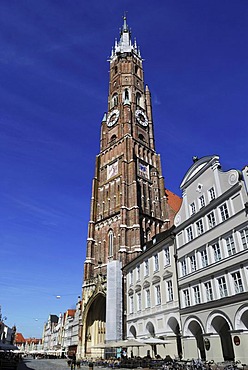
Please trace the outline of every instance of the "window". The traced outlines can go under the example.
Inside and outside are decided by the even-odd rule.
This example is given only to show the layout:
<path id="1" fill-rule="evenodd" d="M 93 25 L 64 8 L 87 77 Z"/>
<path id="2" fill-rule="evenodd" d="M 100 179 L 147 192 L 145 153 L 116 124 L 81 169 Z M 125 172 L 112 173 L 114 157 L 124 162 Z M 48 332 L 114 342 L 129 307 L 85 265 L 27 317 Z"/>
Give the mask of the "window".
<path id="1" fill-rule="evenodd" d="M 211 212 L 211 213 L 207 215 L 208 222 L 209 228 L 213 228 L 216 224 L 215 216 L 214 212 Z"/>
<path id="2" fill-rule="evenodd" d="M 189 291 L 190 290 L 186 289 L 184 291 L 183 289 L 184 303 L 185 307 L 186 307 L 190 306 L 190 302 Z"/>
<path id="3" fill-rule="evenodd" d="M 210 188 L 208 192 L 209 192 L 209 200 L 211 201 L 215 199 L 215 191 L 213 187 L 211 188 Z"/>
<path id="4" fill-rule="evenodd" d="M 182 276 L 185 276 L 187 274 L 187 270 L 186 261 L 184 258 L 181 262 L 181 268 Z"/>
<path id="5" fill-rule="evenodd" d="M 231 256 L 236 253 L 235 245 L 233 236 L 232 235 L 228 237 L 224 240 L 226 240 L 226 244 L 227 248 L 228 256 Z"/>
<path id="6" fill-rule="evenodd" d="M 221 256 L 221 250 L 218 242 L 216 242 L 216 243 L 212 245 L 214 257 L 214 261 L 216 262 L 220 261 L 222 257 Z"/>
<path id="7" fill-rule="evenodd" d="M 211 281 L 207 282 L 204 284 L 205 288 L 206 296 L 207 301 L 212 301 L 213 299 L 213 294 L 211 282 L 209 282 Z"/>
<path id="8" fill-rule="evenodd" d="M 240 231 L 241 241 L 242 241 L 243 249 L 247 249 L 248 247 L 248 229 L 242 229 L 244 230 Z"/>
<path id="9" fill-rule="evenodd" d="M 134 303 L 133 296 L 130 296 L 130 313 L 133 313 L 134 311 Z"/>
<path id="10" fill-rule="evenodd" d="M 139 106 L 141 105 L 141 94 L 138 92 L 137 91 L 136 98 L 136 105 Z"/>
<path id="11" fill-rule="evenodd" d="M 146 297 L 146 308 L 149 308 L 150 306 L 150 289 L 146 289 L 145 291 Z"/>
<path id="12" fill-rule="evenodd" d="M 207 250 L 205 249 L 200 252 L 201 253 L 201 257 L 202 267 L 204 267 L 208 266 L 208 261 Z"/>
<path id="13" fill-rule="evenodd" d="M 118 104 L 118 95 L 116 92 L 112 97 L 112 107 L 119 105 Z"/>
<path id="14" fill-rule="evenodd" d="M 194 287 L 193 286 L 194 298 L 195 304 L 199 304 L 200 302 L 200 290 L 198 285 Z"/>
<path id="15" fill-rule="evenodd" d="M 165 265 L 169 265 L 170 263 L 170 256 L 169 247 L 165 247 L 167 248 L 164 248 L 164 255 L 165 261 Z"/>
<path id="16" fill-rule="evenodd" d="M 173 301 L 173 292 L 172 281 L 170 280 L 166 282 L 167 286 L 168 300 L 169 301 Z"/>
<path id="17" fill-rule="evenodd" d="M 138 265 L 137 268 L 137 280 L 140 280 L 140 265 Z"/>
<path id="18" fill-rule="evenodd" d="M 197 234 L 200 235 L 204 232 L 203 223 L 202 219 L 201 221 L 200 219 L 197 223 L 196 221 L 197 230 Z"/>
<path id="19" fill-rule="evenodd" d="M 109 241 L 109 256 L 113 256 L 113 232 L 111 229 L 109 232 L 109 239 L 108 237 Z"/>
<path id="20" fill-rule="evenodd" d="M 133 271 L 131 271 L 130 274 L 130 285 L 134 284 L 133 283 Z"/>
<path id="21" fill-rule="evenodd" d="M 229 215 L 226 203 L 223 204 L 223 205 L 219 207 L 222 221 L 224 221 L 229 218 Z"/>
<path id="22" fill-rule="evenodd" d="M 137 311 L 141 311 L 141 292 L 140 292 L 138 293 L 137 294 Z"/>
<path id="23" fill-rule="evenodd" d="M 158 271 L 159 269 L 159 265 L 158 254 L 155 254 L 154 257 L 154 271 Z"/>
<path id="24" fill-rule="evenodd" d="M 228 295 L 226 282 L 225 277 L 222 277 L 217 279 L 219 288 L 220 298 L 226 297 Z"/>
<path id="25" fill-rule="evenodd" d="M 205 200 L 204 195 L 203 195 L 199 197 L 199 202 L 200 208 L 204 207 L 205 205 Z"/>
<path id="26" fill-rule="evenodd" d="M 188 242 L 192 240 L 193 239 L 193 235 L 192 228 L 191 226 L 186 229 L 187 234 L 187 238 Z"/>
<path id="27" fill-rule="evenodd" d="M 149 261 L 147 260 L 145 260 L 145 276 L 148 276 L 149 274 Z"/>
<path id="28" fill-rule="evenodd" d="M 156 285 L 155 287 L 156 301 L 156 305 L 160 305 L 161 303 L 161 294 L 160 285 Z"/>
<path id="29" fill-rule="evenodd" d="M 191 214 L 192 215 L 196 213 L 196 207 L 194 202 L 190 204 L 190 208 Z"/>
<path id="30" fill-rule="evenodd" d="M 235 293 L 242 293 L 244 290 L 241 277 L 239 270 L 238 272 L 232 273 L 232 276 L 234 284 Z"/>
<path id="31" fill-rule="evenodd" d="M 190 257 L 190 261 L 191 271 L 192 272 L 196 271 L 196 259 L 195 255 L 191 255 Z"/>

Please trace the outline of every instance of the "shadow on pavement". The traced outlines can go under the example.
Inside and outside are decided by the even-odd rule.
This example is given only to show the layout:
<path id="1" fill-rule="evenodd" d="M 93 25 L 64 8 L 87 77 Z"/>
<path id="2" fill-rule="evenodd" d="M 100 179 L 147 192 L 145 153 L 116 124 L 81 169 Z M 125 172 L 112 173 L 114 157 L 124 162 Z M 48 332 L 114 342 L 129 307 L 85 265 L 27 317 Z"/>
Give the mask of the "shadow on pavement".
<path id="1" fill-rule="evenodd" d="M 17 370 L 36 370 L 32 367 L 27 366 L 29 365 L 28 362 L 29 362 L 28 360 L 22 361 L 24 360 L 20 361 L 18 365 Z"/>

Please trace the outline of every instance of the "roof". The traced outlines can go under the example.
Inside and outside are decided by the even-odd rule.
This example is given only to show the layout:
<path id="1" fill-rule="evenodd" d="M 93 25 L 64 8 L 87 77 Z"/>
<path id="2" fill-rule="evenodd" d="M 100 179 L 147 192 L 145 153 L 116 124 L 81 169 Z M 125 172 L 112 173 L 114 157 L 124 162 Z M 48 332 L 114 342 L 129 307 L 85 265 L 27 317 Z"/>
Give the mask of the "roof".
<path id="1" fill-rule="evenodd" d="M 74 317 L 76 310 L 77 309 L 68 309 L 67 312 L 67 316 L 69 316 Z"/>
<path id="2" fill-rule="evenodd" d="M 15 342 L 18 343 L 25 343 L 26 342 L 22 334 L 20 333 L 16 333 L 15 338 Z"/>
<path id="3" fill-rule="evenodd" d="M 176 213 L 178 212 L 181 206 L 182 202 L 182 198 L 177 195 L 168 189 L 165 189 L 165 195 L 167 196 L 168 204 L 172 210 Z"/>

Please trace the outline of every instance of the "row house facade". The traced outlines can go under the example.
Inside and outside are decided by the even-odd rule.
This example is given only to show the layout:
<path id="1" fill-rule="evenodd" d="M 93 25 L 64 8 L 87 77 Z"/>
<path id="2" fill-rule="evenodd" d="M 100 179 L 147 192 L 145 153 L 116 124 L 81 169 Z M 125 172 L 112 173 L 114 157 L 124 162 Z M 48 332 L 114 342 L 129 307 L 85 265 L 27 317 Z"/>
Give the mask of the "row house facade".
<path id="1" fill-rule="evenodd" d="M 248 327 L 248 198 L 247 190 L 248 178 L 248 166 L 241 171 L 236 170 L 222 171 L 218 156 L 209 156 L 198 159 L 194 157 L 194 162 L 184 177 L 181 184 L 182 196 L 182 204 L 175 217 L 174 228 L 155 236 L 146 246 L 141 255 L 123 268 L 127 285 L 126 293 L 127 299 L 127 339 L 142 339 L 150 337 L 155 345 L 154 352 L 162 356 L 168 355 L 172 357 L 195 358 L 218 361 L 239 360 L 243 363 L 247 363 Z M 145 351 L 149 347 L 141 347 L 140 351 Z"/>
<path id="2" fill-rule="evenodd" d="M 64 314 L 56 315 L 50 315 L 46 324 L 45 322 L 43 333 L 43 352 L 51 353 L 59 357 L 66 355 L 72 355 L 73 353 L 77 353 L 77 349 L 79 337 L 79 332 L 81 320 L 81 301 L 79 296 L 75 309 L 68 309 Z"/>

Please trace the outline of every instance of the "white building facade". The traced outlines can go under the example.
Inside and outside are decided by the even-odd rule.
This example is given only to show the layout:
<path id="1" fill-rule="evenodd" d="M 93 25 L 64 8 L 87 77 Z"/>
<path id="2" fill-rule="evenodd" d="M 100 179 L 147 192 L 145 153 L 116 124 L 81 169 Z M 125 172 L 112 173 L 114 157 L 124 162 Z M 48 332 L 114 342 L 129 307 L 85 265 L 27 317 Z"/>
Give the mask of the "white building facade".
<path id="1" fill-rule="evenodd" d="M 181 207 L 175 218 L 176 247 L 178 275 L 178 283 L 182 329 L 183 353 L 183 358 L 199 358 L 218 361 L 239 360 L 243 363 L 248 362 L 248 250 L 248 224 L 247 167 L 241 172 L 236 170 L 222 171 L 218 156 L 208 156 L 200 159 L 196 158 L 193 164 L 186 174 L 181 185 L 183 200 Z"/>
<path id="2" fill-rule="evenodd" d="M 154 345 L 148 345 L 133 349 L 136 355 L 146 356 L 148 353 L 153 357 L 157 355 L 164 357 L 169 354 L 172 357 L 180 357 L 182 349 L 181 346 L 179 308 L 178 302 L 177 283 L 175 271 L 174 246 L 174 237 L 170 229 L 157 235 L 148 243 L 141 255 L 124 267 L 124 273 L 126 276 L 126 288 L 127 310 L 126 321 L 127 339 L 136 339 L 144 343 L 151 341 Z M 160 340 L 162 344 L 159 344 Z"/>

